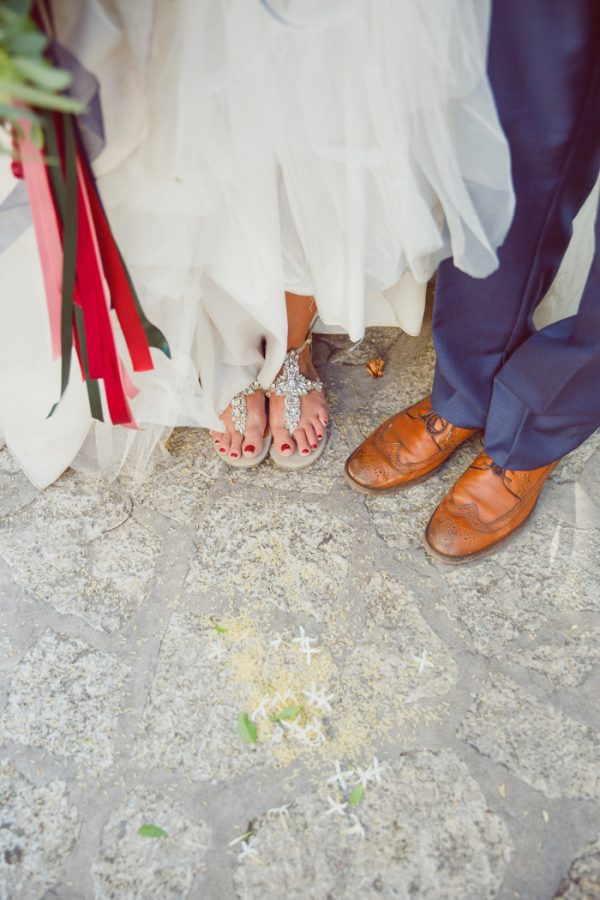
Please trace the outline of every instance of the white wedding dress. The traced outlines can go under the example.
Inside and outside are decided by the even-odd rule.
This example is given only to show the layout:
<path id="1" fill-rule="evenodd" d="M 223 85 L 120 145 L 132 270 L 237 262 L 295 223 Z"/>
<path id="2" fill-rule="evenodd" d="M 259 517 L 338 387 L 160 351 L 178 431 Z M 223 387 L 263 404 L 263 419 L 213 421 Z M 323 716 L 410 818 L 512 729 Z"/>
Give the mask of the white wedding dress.
<path id="1" fill-rule="evenodd" d="M 426 284 L 441 259 L 452 256 L 461 269 L 479 278 L 492 272 L 513 211 L 509 155 L 485 74 L 490 5 L 486 0 L 144 0 L 55 0 L 57 37 L 99 78 L 107 144 L 94 165 L 104 203 L 147 314 L 165 332 L 173 354 L 171 362 L 154 350 L 155 371 L 132 376 L 140 391 L 132 405 L 140 431 L 92 423 L 77 369 L 54 417 L 45 418 L 58 393 L 58 363 L 51 362 L 42 284 L 32 230 L 26 230 L 0 255 L 0 281 L 3 297 L 0 336 L 0 430 L 31 480 L 41 487 L 53 481 L 75 458 L 113 478 L 124 464 L 141 475 L 164 431 L 178 424 L 219 428 L 218 414 L 254 377 L 268 387 L 280 367 L 286 347 L 285 290 L 316 295 L 322 328 L 342 330 L 359 341 L 367 324 L 397 325 L 418 334 Z M 8 167 L 0 180 L 1 200 L 11 189 Z"/>

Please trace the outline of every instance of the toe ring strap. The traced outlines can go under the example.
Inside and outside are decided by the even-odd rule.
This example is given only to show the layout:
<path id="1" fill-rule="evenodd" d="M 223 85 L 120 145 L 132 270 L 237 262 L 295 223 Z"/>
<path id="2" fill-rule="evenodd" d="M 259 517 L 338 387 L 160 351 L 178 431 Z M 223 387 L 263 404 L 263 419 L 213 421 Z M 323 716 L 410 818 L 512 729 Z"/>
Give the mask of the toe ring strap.
<path id="1" fill-rule="evenodd" d="M 247 397 L 256 391 L 261 389 L 261 385 L 255 380 L 240 392 L 234 396 L 231 402 L 231 416 L 235 431 L 239 433 L 243 434 L 247 431 L 248 423 Z"/>
<path id="2" fill-rule="evenodd" d="M 300 399 L 315 390 L 323 391 L 323 384 L 320 379 L 314 380 L 308 379 L 300 372 L 299 363 L 299 355 L 309 342 L 308 338 L 301 348 L 289 350 L 286 354 L 281 371 L 267 392 L 269 396 L 273 394 L 284 397 L 284 425 L 291 435 L 298 428 L 301 417 Z"/>

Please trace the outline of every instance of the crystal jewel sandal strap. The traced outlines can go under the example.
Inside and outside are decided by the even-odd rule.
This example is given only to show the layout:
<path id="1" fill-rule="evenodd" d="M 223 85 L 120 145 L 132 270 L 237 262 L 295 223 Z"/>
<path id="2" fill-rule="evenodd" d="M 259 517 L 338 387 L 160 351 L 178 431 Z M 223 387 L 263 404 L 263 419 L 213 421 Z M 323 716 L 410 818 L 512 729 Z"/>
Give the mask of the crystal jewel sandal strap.
<path id="1" fill-rule="evenodd" d="M 242 434 L 246 432 L 248 424 L 247 397 L 256 391 L 261 389 L 261 385 L 255 380 L 240 392 L 234 396 L 231 402 L 231 416 L 235 431 Z"/>
<path id="2" fill-rule="evenodd" d="M 310 333 L 304 343 L 298 348 L 290 350 L 286 353 L 281 371 L 269 390 L 269 395 L 273 394 L 284 397 L 284 425 L 291 435 L 298 428 L 301 417 L 301 397 L 305 396 L 314 390 L 323 391 L 323 384 L 320 379 L 312 380 L 301 374 L 299 366 L 299 356 L 312 341 Z"/>

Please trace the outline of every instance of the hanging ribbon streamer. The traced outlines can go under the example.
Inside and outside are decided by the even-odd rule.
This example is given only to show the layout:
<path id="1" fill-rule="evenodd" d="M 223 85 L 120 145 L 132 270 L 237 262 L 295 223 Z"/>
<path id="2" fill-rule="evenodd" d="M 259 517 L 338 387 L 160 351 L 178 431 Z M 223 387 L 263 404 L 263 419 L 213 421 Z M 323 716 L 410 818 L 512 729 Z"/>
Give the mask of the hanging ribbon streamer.
<path id="1" fill-rule="evenodd" d="M 96 420 L 105 421 L 104 402 L 111 423 L 137 428 L 129 402 L 138 392 L 118 354 L 115 329 L 118 322 L 134 372 L 153 370 L 150 346 L 170 357 L 169 346 L 162 332 L 145 316 L 101 202 L 75 118 L 68 113 L 47 113 L 35 110 L 43 122 L 46 156 L 31 141 L 28 121 L 23 120 L 19 148 L 22 172 L 27 188 L 42 270 L 48 308 L 53 356 L 61 359 L 60 397 L 48 415 L 53 414 L 69 383 L 73 346 L 77 354 L 83 379 L 86 383 L 91 414 Z"/>

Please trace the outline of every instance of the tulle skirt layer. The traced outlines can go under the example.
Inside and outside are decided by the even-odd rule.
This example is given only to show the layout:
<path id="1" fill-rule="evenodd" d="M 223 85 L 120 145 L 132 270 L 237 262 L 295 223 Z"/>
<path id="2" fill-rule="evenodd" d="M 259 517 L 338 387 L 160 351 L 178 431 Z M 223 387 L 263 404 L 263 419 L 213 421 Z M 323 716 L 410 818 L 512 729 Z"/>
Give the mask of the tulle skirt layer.
<path id="1" fill-rule="evenodd" d="M 255 377 L 267 388 L 280 368 L 286 347 L 285 290 L 316 296 L 323 328 L 343 330 L 359 341 L 367 324 L 397 325 L 418 333 L 426 283 L 440 260 L 453 255 L 457 265 L 474 276 L 486 276 L 497 266 L 496 250 L 509 226 L 513 209 L 509 154 L 485 74 L 490 9 L 488 0 L 263 0 L 156 0 L 134 5 L 124 0 L 61 0 L 54 4 L 59 37 L 100 80 L 107 143 L 95 166 L 102 197 L 148 316 L 166 333 L 174 356 L 171 362 L 155 354 L 156 370 L 132 377 L 141 391 L 132 406 L 143 431 L 137 435 L 92 424 L 78 399 L 73 406 L 74 434 L 88 433 L 86 460 L 99 459 L 101 469 L 113 477 L 127 458 L 142 472 L 163 430 L 176 425 L 219 427 L 219 415 L 233 396 Z M 45 484 L 71 461 L 63 445 L 51 466 L 49 453 L 39 474 L 29 469 L 32 480 Z M 82 393 L 76 384 L 64 401 L 63 417 L 69 418 L 69 399 Z M 48 427 L 35 419 L 28 429 Z"/>

